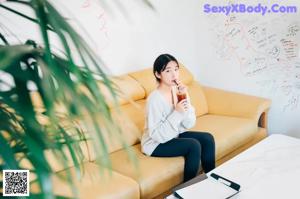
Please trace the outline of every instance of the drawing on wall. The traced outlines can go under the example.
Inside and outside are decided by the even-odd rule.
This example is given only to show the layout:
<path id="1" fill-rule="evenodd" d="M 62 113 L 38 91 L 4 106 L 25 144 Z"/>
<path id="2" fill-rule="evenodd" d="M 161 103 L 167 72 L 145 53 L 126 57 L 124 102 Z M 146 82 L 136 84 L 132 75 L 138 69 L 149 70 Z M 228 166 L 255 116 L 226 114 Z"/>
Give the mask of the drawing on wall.
<path id="1" fill-rule="evenodd" d="M 109 34 L 107 14 L 105 10 L 101 7 L 100 1 L 96 0 L 71 0 L 67 1 L 62 1 L 57 4 L 63 5 L 63 10 L 67 12 L 67 17 L 69 21 L 84 38 L 88 41 L 90 45 L 96 53 L 101 53 L 109 44 L 110 39 L 109 38 Z"/>
<path id="2" fill-rule="evenodd" d="M 210 23 L 210 31 L 213 38 L 211 40 L 218 58 L 222 60 L 233 60 L 238 62 L 241 74 L 246 78 L 252 79 L 261 88 L 261 92 L 267 95 L 266 97 L 275 98 L 279 96 L 285 100 L 281 107 L 283 111 L 294 111 L 300 108 L 300 60 L 299 55 L 300 21 L 295 19 L 295 16 L 280 14 L 269 16 L 252 16 L 232 14 L 228 16 L 222 15 L 207 16 Z"/>
<path id="3" fill-rule="evenodd" d="M 89 15 L 94 19 L 96 23 L 90 23 L 94 26 L 96 26 L 97 38 L 97 42 L 98 40 L 96 47 L 96 51 L 99 51 L 97 52 L 104 50 L 108 44 L 109 40 L 107 22 L 106 13 L 104 9 L 98 4 L 100 3 L 96 1 L 98 0 L 83 0 L 79 11 Z"/>
<path id="4" fill-rule="evenodd" d="M 96 0 L 66 0 L 62 1 L 56 1 L 52 3 L 59 8 L 60 13 L 63 14 L 67 21 L 75 28 L 77 32 L 81 34 L 96 53 L 101 53 L 108 46 L 110 41 L 109 36 L 108 19 L 106 11 L 100 6 L 100 1 Z M 36 31 L 36 24 L 13 13 L 2 10 L 0 14 L 0 30 L 3 35 L 8 39 L 10 44 L 17 43 L 23 43 L 29 38 L 34 38 L 37 42 L 41 41 L 40 35 L 38 31 Z M 62 48 L 59 41 L 55 40 L 57 39 L 56 38 L 55 34 L 51 35 L 53 50 L 58 54 L 61 48 Z M 28 8 L 24 5 L 24 12 L 29 14 Z M 29 16 L 35 19 L 34 13 L 30 13 Z M 1 2 L 5 2 L 4 0 L 0 1 Z M 29 31 L 23 31 L 24 29 Z M 52 34 L 51 32 L 48 34 Z"/>

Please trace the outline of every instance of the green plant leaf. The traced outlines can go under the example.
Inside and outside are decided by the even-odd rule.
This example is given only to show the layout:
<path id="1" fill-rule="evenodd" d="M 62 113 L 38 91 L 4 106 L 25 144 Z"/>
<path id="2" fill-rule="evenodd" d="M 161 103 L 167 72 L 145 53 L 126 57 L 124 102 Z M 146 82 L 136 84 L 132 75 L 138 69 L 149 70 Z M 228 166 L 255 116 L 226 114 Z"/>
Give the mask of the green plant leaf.
<path id="1" fill-rule="evenodd" d="M 89 140 L 95 143 L 97 155 L 100 159 L 103 167 L 111 168 L 108 148 L 102 132 L 106 132 L 117 135 L 120 142 L 128 152 L 131 159 L 136 162 L 135 156 L 121 136 L 121 130 L 115 122 L 103 92 L 99 86 L 99 82 L 107 89 L 114 100 L 114 106 L 118 106 L 117 98 L 118 89 L 104 71 L 104 65 L 100 58 L 94 53 L 84 40 L 63 17 L 48 0 L 9 0 L 4 3 L 12 3 L 9 7 L 0 2 L 0 9 L 4 9 L 15 14 L 20 17 L 37 24 L 44 43 L 37 44 L 34 40 L 28 40 L 25 44 L 11 45 L 7 39 L 0 33 L 0 40 L 6 45 L 0 45 L 0 71 L 9 75 L 12 79 L 12 84 L 3 79 L 0 80 L 0 84 L 8 84 L 8 91 L 0 90 L 0 143 L 1 147 L 0 168 L 26 168 L 22 161 L 27 160 L 33 168 L 29 168 L 37 177 L 33 183 L 38 183 L 41 193 L 31 193 L 30 198 L 55 198 L 51 176 L 56 175 L 65 180 L 71 187 L 75 197 L 79 196 L 70 172 L 67 168 L 65 178 L 52 170 L 51 163 L 47 158 L 45 152 L 52 152 L 56 160 L 65 168 L 69 167 L 68 162 L 72 160 L 78 179 L 84 173 L 83 162 L 83 152 L 80 144 L 85 143 Z M 53 53 L 49 34 L 57 33 L 57 38 L 62 45 L 63 55 L 57 55 Z M 35 18 L 27 15 L 12 5 L 25 5 L 35 13 Z M 91 123 L 93 127 L 93 132 L 83 132 L 81 125 L 74 125 L 75 121 Z M 73 59 L 78 55 L 79 61 Z M 149 1 L 143 1 L 150 6 Z M 35 87 L 33 90 L 30 85 Z"/>

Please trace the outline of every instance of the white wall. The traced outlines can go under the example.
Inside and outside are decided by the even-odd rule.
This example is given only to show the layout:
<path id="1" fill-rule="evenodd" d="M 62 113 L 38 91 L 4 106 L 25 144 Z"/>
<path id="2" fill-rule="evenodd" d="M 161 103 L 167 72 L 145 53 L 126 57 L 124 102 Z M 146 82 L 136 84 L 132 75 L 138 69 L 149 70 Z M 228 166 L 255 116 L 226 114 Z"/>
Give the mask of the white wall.
<path id="1" fill-rule="evenodd" d="M 103 59 L 112 73 L 117 75 L 151 66 L 155 58 L 162 53 L 168 53 L 172 54 L 188 67 L 202 84 L 269 98 L 273 100 L 269 121 L 269 132 L 274 133 L 281 133 L 300 137 L 300 125 L 299 121 L 300 111 L 300 83 L 299 36 L 300 22 L 299 14 L 271 14 L 264 16 L 252 13 L 234 14 L 227 16 L 220 14 L 207 14 L 203 12 L 203 5 L 207 3 L 218 5 L 223 5 L 229 2 L 224 0 L 151 0 L 156 12 L 144 6 L 136 0 L 122 0 L 125 16 L 115 4 L 109 3 L 110 11 L 104 5 L 100 5 L 98 0 L 64 0 L 56 3 L 74 25 L 78 21 L 90 36 L 89 43 Z M 300 13 L 300 2 L 287 0 L 278 2 L 297 6 Z M 258 2 L 269 5 L 276 2 L 260 1 L 251 1 L 254 4 Z M 250 1 L 241 0 L 239 1 L 229 1 L 235 3 L 246 3 Z M 30 35 L 32 30 L 24 29 Z M 88 35 L 81 30 L 83 35 Z"/>

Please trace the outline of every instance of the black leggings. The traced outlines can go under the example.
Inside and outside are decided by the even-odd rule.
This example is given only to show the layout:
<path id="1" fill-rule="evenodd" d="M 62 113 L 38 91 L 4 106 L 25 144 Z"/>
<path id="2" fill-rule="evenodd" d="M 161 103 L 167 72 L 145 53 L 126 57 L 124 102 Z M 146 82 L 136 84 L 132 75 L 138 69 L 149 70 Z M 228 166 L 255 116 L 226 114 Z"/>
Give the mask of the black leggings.
<path id="1" fill-rule="evenodd" d="M 202 167 L 206 173 L 210 171 L 215 168 L 215 144 L 213 136 L 209 133 L 203 132 L 196 132 L 191 131 L 185 132 L 180 134 L 178 138 L 175 138 L 165 143 L 159 144 L 150 156 L 157 157 L 169 157 L 184 156 L 185 161 L 184 170 L 184 183 L 197 175 L 201 164 L 202 164 Z"/>

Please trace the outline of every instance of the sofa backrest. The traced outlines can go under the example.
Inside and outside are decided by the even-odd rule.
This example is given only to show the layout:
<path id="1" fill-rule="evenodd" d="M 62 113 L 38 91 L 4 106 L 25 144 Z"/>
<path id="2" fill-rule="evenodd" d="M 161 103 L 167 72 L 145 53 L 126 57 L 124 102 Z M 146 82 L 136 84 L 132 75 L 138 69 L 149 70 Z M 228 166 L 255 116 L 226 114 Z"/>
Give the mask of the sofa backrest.
<path id="1" fill-rule="evenodd" d="M 145 91 L 146 95 L 146 97 L 157 87 L 157 83 L 155 78 L 153 74 L 153 70 L 152 67 L 146 69 L 130 73 L 128 75 L 135 79 L 141 85 Z M 181 64 L 180 65 L 180 76 L 181 80 L 184 84 L 188 85 L 192 83 L 194 79 L 192 74 Z"/>
<path id="2" fill-rule="evenodd" d="M 193 76 L 189 70 L 181 64 L 179 64 L 180 78 L 183 83 L 188 86 L 189 93 L 191 100 L 191 102 L 195 108 L 196 112 L 196 116 L 200 116 L 205 114 L 208 113 L 208 108 L 206 99 L 202 88 L 199 83 L 194 80 Z M 155 78 L 153 74 L 153 69 L 151 68 L 153 67 L 131 73 L 127 74 L 135 79 L 141 85 L 145 91 L 146 97 L 157 87 L 157 83 Z"/>
<path id="3" fill-rule="evenodd" d="M 146 95 L 144 90 L 137 81 L 128 75 L 124 75 L 120 76 L 111 78 L 118 95 L 117 100 L 117 104 L 112 103 L 112 96 L 104 86 L 99 83 L 100 88 L 104 94 L 105 98 L 109 105 L 112 117 L 115 123 L 119 126 L 121 131 L 116 133 L 113 128 L 111 132 L 104 130 L 102 132 L 103 137 L 104 137 L 110 153 L 122 149 L 124 146 L 122 141 L 125 141 L 127 145 L 131 146 L 139 142 L 143 131 L 144 125 L 144 115 L 145 99 L 144 101 Z M 84 123 L 86 131 L 95 131 L 91 123 Z M 93 150 L 91 154 L 91 160 L 95 160 L 96 156 Z M 101 118 L 97 118 L 97 122 L 98 120 L 101 125 L 102 120 Z M 122 140 L 119 138 L 122 137 Z"/>
<path id="4" fill-rule="evenodd" d="M 195 109 L 195 113 L 197 117 L 208 113 L 208 106 L 204 92 L 201 86 L 198 82 L 194 81 L 192 83 L 188 85 L 188 89 L 191 101 L 191 103 L 194 107 Z"/>

